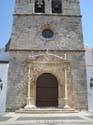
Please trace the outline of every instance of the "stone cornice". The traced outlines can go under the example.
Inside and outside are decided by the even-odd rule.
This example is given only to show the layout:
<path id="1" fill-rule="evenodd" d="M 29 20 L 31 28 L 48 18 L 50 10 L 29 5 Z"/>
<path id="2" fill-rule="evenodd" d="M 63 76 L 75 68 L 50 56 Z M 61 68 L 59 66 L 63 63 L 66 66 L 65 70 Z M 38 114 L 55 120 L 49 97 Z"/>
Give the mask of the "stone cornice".
<path id="1" fill-rule="evenodd" d="M 43 14 L 39 13 L 41 14 L 37 13 L 39 14 L 35 13 L 30 14 L 29 12 L 29 14 L 25 13 L 14 13 L 13 16 L 56 16 L 69 17 L 82 17 L 82 15 L 69 15 L 57 14 L 47 14 L 43 13 L 45 14 L 41 13 Z"/>
<path id="2" fill-rule="evenodd" d="M 55 52 L 85 52 L 85 49 L 80 49 L 82 50 L 50 50 L 48 51 Z M 45 49 L 46 50 L 41 50 L 29 49 L 9 49 L 9 51 L 39 51 L 43 52 L 47 50 Z"/>

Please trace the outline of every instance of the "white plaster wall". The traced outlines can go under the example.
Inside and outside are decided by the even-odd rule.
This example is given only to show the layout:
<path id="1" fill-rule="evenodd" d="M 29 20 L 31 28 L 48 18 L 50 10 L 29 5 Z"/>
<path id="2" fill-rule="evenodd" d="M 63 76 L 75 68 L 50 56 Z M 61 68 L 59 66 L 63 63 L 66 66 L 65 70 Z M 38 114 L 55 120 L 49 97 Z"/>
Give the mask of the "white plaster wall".
<path id="1" fill-rule="evenodd" d="M 93 67 L 87 67 L 87 78 L 88 92 L 88 109 L 89 111 L 93 111 L 93 87 L 91 90 L 90 87 L 90 80 L 93 75 Z"/>
<path id="2" fill-rule="evenodd" d="M 87 81 L 88 95 L 88 110 L 91 112 L 93 112 L 93 87 L 91 90 L 90 87 L 90 80 L 92 76 L 93 78 L 93 50 L 90 48 L 86 48 L 86 62 L 87 76 Z"/>
<path id="3" fill-rule="evenodd" d="M 8 70 L 9 64 L 0 64 L 0 77 L 2 80 L 3 85 L 3 89 L 1 90 L 0 88 L 0 112 L 5 112 L 6 108 L 6 98 L 7 86 L 7 82 Z"/>

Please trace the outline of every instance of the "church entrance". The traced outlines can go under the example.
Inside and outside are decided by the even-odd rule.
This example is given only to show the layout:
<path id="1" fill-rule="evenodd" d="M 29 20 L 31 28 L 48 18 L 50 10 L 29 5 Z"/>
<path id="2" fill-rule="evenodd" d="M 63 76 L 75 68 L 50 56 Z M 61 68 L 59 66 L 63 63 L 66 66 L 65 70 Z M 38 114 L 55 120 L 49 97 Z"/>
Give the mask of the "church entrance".
<path id="1" fill-rule="evenodd" d="M 41 75 L 40 75 L 37 80 L 36 85 L 36 106 L 41 107 L 54 107 L 58 106 L 58 82 L 55 76 L 49 73 L 45 73 Z"/>

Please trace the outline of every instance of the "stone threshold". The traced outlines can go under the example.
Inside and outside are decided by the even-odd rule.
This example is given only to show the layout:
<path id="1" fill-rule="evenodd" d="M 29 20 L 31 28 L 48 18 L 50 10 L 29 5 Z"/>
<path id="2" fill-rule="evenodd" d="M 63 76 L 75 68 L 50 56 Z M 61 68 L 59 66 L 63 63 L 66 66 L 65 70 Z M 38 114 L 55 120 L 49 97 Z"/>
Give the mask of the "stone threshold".
<path id="1" fill-rule="evenodd" d="M 29 108 L 27 109 L 21 109 L 14 111 L 17 113 L 26 113 L 37 114 L 41 114 L 54 113 L 78 113 L 78 111 L 74 109 L 70 108 L 71 109 L 66 109 L 52 108 Z"/>

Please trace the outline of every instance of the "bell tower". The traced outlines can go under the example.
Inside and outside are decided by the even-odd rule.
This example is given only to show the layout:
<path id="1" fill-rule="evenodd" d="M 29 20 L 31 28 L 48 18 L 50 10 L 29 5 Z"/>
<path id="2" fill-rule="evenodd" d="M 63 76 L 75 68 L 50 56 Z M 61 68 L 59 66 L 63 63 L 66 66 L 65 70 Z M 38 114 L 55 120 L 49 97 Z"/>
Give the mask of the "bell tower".
<path id="1" fill-rule="evenodd" d="M 12 39 L 13 36 L 13 41 L 11 42 L 10 49 L 25 50 L 44 50 L 48 49 L 53 50 L 77 50 L 83 49 L 83 42 L 81 28 L 81 18 L 79 4 L 79 0 L 75 0 L 73 3 L 73 0 L 16 0 L 15 10 L 14 15 L 14 22 L 13 31 L 11 39 Z M 76 37 L 75 39 L 73 38 Z"/>
<path id="2" fill-rule="evenodd" d="M 7 106 L 7 111 L 15 110 L 25 106 L 30 104 L 36 106 L 36 100 L 39 100 L 39 105 L 42 106 L 39 99 L 36 98 L 40 96 L 38 95 L 36 96 L 37 92 L 36 91 L 37 80 L 41 74 L 47 73 L 49 74 L 53 74 L 56 78 L 58 82 L 58 88 L 56 92 L 58 96 L 57 99 L 58 101 L 57 106 L 62 109 L 68 106 L 80 110 L 87 109 L 87 87 L 86 80 L 85 55 L 84 45 L 83 42 L 82 27 L 80 11 L 80 4 L 79 0 L 16 0 L 15 4 L 14 19 L 12 32 L 11 39 L 9 47 L 10 57 L 10 62 L 8 78 Z M 47 106 L 49 100 L 42 100 L 42 105 L 43 103 Z M 50 104 L 52 107 L 52 100 Z M 49 81 L 48 77 L 47 80 L 45 81 Z M 43 94 L 43 89 L 41 94 Z M 28 102 L 25 101 L 28 100 Z M 43 85 L 42 81 L 41 82 Z"/>

